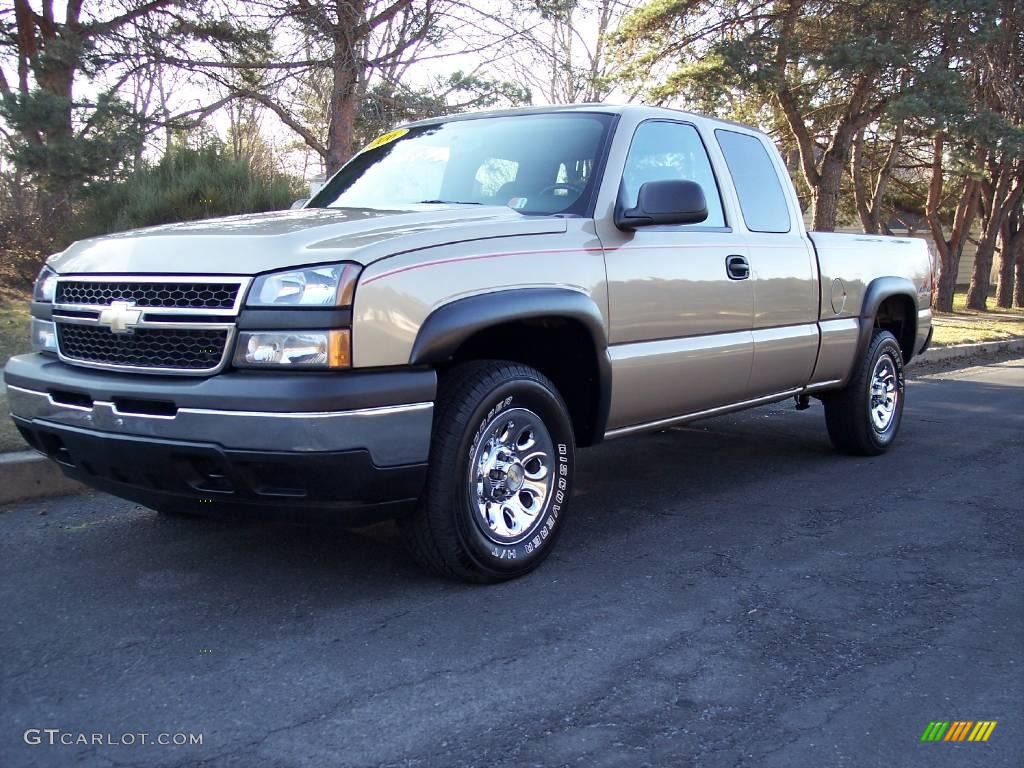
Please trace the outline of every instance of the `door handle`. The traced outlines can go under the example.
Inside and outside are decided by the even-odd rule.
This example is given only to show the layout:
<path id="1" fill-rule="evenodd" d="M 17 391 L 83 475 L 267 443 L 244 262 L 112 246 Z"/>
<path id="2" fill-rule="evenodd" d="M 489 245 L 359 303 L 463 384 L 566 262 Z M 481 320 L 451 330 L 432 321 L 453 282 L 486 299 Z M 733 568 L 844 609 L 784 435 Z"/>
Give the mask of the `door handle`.
<path id="1" fill-rule="evenodd" d="M 733 280 L 743 280 L 748 278 L 750 274 L 750 268 L 748 260 L 744 256 L 736 255 L 731 255 L 726 258 L 726 269 L 728 277 Z"/>

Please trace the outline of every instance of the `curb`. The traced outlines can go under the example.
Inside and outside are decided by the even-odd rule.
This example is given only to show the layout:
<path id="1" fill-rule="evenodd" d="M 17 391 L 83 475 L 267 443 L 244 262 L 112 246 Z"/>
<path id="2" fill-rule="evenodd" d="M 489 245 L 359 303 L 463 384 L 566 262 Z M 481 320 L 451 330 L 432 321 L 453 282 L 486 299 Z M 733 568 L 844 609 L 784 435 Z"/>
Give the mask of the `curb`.
<path id="1" fill-rule="evenodd" d="M 37 498 L 81 493 L 87 490 L 85 486 L 66 477 L 55 463 L 33 451 L 16 452 L 0 454 L 0 505 Z"/>
<path id="2" fill-rule="evenodd" d="M 77 494 L 87 491 L 87 487 L 66 477 L 55 463 L 32 450 L 9 453 L 0 453 L 0 505 L 37 498 Z M 980 355 L 988 355 L 1003 352 L 1024 352 L 1024 338 L 1008 340 L 931 348 L 913 360 L 910 365 L 934 363 Z"/>
<path id="3" fill-rule="evenodd" d="M 969 344 L 954 345 L 945 347 L 932 347 L 911 361 L 911 365 L 941 362 L 979 355 L 987 355 L 1005 352 L 1024 352 L 1024 338 Z"/>

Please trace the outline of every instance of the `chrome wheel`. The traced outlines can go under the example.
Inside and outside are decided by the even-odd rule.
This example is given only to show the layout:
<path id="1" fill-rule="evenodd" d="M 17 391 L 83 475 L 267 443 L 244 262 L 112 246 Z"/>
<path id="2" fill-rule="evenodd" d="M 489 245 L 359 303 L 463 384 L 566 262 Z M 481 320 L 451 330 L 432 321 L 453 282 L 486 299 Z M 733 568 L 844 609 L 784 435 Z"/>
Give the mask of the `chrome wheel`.
<path id="1" fill-rule="evenodd" d="M 541 522 L 551 496 L 554 460 L 553 443 L 549 432 L 538 415 L 526 408 L 512 408 L 493 417 L 485 426 L 469 463 L 469 493 L 471 507 L 477 510 L 479 522 L 484 533 L 493 541 L 503 544 L 513 544 L 529 537 Z"/>
<path id="2" fill-rule="evenodd" d="M 895 361 L 887 354 L 883 354 L 875 363 L 870 382 L 869 401 L 869 413 L 872 425 L 876 432 L 883 433 L 887 431 L 892 424 L 897 411 L 900 394 Z"/>

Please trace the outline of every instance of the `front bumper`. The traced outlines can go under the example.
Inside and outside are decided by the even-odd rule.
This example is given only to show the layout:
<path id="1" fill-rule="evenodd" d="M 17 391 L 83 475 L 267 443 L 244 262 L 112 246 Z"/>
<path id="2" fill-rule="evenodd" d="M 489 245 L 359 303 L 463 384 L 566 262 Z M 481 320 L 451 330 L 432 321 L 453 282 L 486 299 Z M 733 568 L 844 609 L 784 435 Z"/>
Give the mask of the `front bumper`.
<path id="1" fill-rule="evenodd" d="M 250 507 L 355 511 L 414 500 L 422 487 L 428 457 L 436 377 L 432 370 L 333 374 L 229 373 L 203 380 L 104 373 L 76 368 L 39 354 L 12 358 L 5 370 L 11 414 L 28 443 L 60 464 L 65 473 L 93 487 L 158 508 L 199 506 L 204 509 Z"/>

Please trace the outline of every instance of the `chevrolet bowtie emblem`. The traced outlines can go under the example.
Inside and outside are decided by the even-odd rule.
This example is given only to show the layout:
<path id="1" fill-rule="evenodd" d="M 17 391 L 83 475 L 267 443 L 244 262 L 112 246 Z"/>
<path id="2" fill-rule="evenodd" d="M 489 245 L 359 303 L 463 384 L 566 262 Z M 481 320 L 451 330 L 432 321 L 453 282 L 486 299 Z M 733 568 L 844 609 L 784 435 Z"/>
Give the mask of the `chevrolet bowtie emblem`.
<path id="1" fill-rule="evenodd" d="M 135 326 L 139 324 L 143 311 L 133 308 L 133 303 L 122 301 L 114 301 L 109 308 L 105 309 L 101 312 L 98 320 L 99 324 L 109 326 L 113 333 L 132 333 Z"/>

